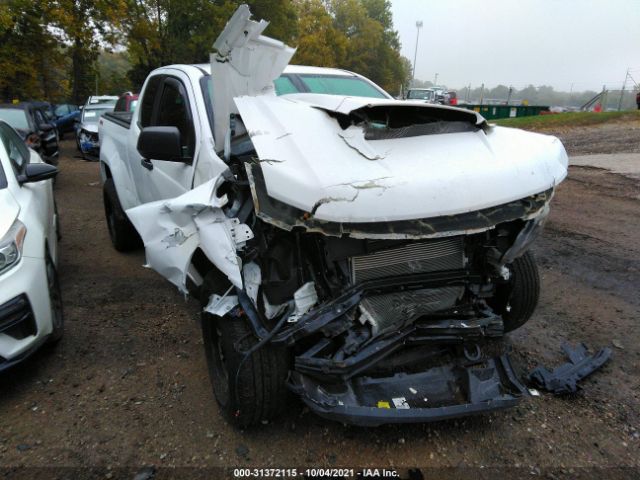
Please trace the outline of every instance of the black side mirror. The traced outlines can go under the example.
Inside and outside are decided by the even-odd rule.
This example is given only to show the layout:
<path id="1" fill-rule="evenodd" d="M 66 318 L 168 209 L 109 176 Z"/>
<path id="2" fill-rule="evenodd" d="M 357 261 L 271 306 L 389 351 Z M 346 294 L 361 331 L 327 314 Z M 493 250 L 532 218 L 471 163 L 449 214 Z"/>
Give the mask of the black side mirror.
<path id="1" fill-rule="evenodd" d="M 39 126 L 41 131 L 45 132 L 49 132 L 55 128 L 54 125 L 53 125 L 49 123 L 44 123 Z"/>
<path id="2" fill-rule="evenodd" d="M 18 175 L 17 179 L 20 184 L 38 182 L 40 181 L 54 178 L 59 172 L 56 167 L 45 163 L 29 163 L 26 164 L 22 174 Z"/>
<path id="3" fill-rule="evenodd" d="M 137 149 L 140 155 L 147 161 L 153 160 L 157 160 L 186 163 L 190 164 L 193 159 L 183 156 L 180 133 L 177 127 L 171 126 L 155 126 L 143 128 L 138 138 Z"/>

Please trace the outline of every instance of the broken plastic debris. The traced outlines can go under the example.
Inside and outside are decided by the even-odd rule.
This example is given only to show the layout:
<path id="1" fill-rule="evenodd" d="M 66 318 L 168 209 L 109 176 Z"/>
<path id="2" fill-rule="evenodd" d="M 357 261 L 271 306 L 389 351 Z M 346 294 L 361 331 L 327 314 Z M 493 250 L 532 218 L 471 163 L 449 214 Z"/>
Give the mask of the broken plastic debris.
<path id="1" fill-rule="evenodd" d="M 562 349 L 570 361 L 558 367 L 551 372 L 546 367 L 539 367 L 530 373 L 529 380 L 538 387 L 553 393 L 558 394 L 575 393 L 578 389 L 577 382 L 585 378 L 606 363 L 611 356 L 612 352 L 611 348 L 604 348 L 594 355 L 588 355 L 588 350 L 584 343 L 579 344 L 574 350 L 568 343 L 563 343 Z"/>
<path id="2" fill-rule="evenodd" d="M 414 388 L 410 387 L 409 390 L 411 393 L 415 395 L 416 393 L 417 395 L 417 390 Z"/>
<path id="3" fill-rule="evenodd" d="M 309 282 L 296 291 L 294 295 L 295 309 L 294 313 L 289 317 L 288 322 L 295 323 L 315 305 L 318 303 L 318 296 L 316 291 L 314 282 Z"/>
<path id="4" fill-rule="evenodd" d="M 530 395 L 533 396 L 537 397 L 541 396 L 540 392 L 536 389 L 531 388 L 529 389 L 528 390 Z"/>
<path id="5" fill-rule="evenodd" d="M 381 408 L 390 409 L 390 403 L 386 401 L 378 401 L 377 406 L 377 408 Z"/>

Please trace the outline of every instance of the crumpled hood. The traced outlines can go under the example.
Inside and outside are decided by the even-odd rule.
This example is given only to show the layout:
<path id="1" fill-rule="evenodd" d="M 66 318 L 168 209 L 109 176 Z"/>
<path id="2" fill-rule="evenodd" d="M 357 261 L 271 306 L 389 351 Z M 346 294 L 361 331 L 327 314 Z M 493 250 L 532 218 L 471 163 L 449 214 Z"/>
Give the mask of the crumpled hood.
<path id="1" fill-rule="evenodd" d="M 20 211 L 20 206 L 7 188 L 0 189 L 0 212 L 2 212 L 0 215 L 0 239 L 4 236 L 17 218 Z"/>
<path id="2" fill-rule="evenodd" d="M 98 133 L 98 123 L 82 123 L 81 126 L 81 130 L 84 130 L 88 132 L 94 133 Z"/>
<path id="3" fill-rule="evenodd" d="M 258 154 L 267 192 L 270 197 L 310 213 L 320 220 L 335 222 L 372 222 L 420 219 L 464 213 L 503 204 L 545 191 L 561 182 L 566 177 L 568 160 L 563 146 L 557 138 L 503 127 L 488 127 L 480 115 L 461 109 L 393 100 L 301 94 L 278 97 L 236 97 L 235 102 Z M 341 127 L 337 117 L 372 107 L 391 107 L 398 113 L 404 108 L 421 108 L 454 113 L 470 123 L 484 128 L 454 133 L 441 133 L 366 141 L 364 129 L 359 126 Z"/>

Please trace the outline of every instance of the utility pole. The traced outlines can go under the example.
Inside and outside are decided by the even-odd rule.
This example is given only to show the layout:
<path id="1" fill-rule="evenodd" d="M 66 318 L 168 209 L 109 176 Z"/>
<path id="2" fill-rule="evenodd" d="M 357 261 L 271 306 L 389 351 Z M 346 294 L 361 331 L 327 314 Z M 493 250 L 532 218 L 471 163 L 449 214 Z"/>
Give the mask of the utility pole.
<path id="1" fill-rule="evenodd" d="M 412 79 L 412 85 L 413 87 L 415 81 L 415 77 L 417 58 L 418 50 L 419 38 L 420 30 L 423 26 L 423 21 L 418 21 L 416 22 L 417 34 L 415 50 L 413 66 Z"/>
<path id="2" fill-rule="evenodd" d="M 480 103 L 481 107 L 483 105 L 484 93 L 484 83 L 482 83 L 481 88 L 480 99 Z"/>
<path id="3" fill-rule="evenodd" d="M 570 88 L 568 104 L 569 108 L 570 107 L 572 102 L 572 95 L 574 84 L 575 83 L 571 83 Z"/>
<path id="4" fill-rule="evenodd" d="M 622 104 L 627 80 L 629 76 L 629 67 L 626 72 L 622 87 L 618 104 L 618 111 L 621 111 Z"/>
<path id="5" fill-rule="evenodd" d="M 434 86 L 437 86 L 438 76 L 440 74 L 436 73 L 435 72 Z"/>
<path id="6" fill-rule="evenodd" d="M 508 91 L 507 106 L 510 104 L 511 99 L 513 91 L 513 86 L 510 86 Z"/>

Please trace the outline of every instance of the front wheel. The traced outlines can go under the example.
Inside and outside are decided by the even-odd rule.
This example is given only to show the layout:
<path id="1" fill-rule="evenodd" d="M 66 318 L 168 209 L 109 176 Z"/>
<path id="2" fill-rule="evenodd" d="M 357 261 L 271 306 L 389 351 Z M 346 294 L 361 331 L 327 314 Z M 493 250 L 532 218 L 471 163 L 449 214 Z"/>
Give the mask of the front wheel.
<path id="1" fill-rule="evenodd" d="M 527 252 L 508 266 L 511 276 L 509 283 L 499 288 L 495 306 L 502 315 L 504 323 L 505 333 L 515 330 L 523 325 L 531 318 L 538 303 L 540 292 L 540 280 L 538 268 L 535 258 L 531 252 Z"/>
<path id="2" fill-rule="evenodd" d="M 267 344 L 248 356 L 248 352 L 258 341 L 249 324 L 244 312 L 234 311 L 223 317 L 215 316 L 204 311 L 210 295 L 216 291 L 207 286 L 211 283 L 206 279 L 202 294 L 202 333 L 209 374 L 215 397 L 225 416 L 235 425 L 244 428 L 276 417 L 285 406 L 288 398 L 286 383 L 289 367 L 289 357 L 286 349 Z"/>

